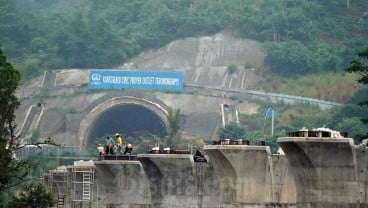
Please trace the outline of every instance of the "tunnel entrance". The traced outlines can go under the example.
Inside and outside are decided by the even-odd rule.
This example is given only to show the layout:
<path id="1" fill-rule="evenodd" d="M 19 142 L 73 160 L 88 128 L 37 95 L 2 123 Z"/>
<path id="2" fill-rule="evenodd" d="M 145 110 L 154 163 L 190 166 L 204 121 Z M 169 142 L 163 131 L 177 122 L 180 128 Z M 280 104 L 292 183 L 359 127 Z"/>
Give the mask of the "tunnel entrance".
<path id="1" fill-rule="evenodd" d="M 151 111 L 151 110 L 139 105 L 129 104 L 122 104 L 110 108 L 105 111 L 99 115 L 91 126 L 88 136 L 87 140 L 87 144 L 91 144 L 96 138 L 100 138 L 106 135 L 114 135 L 115 132 L 131 137 L 137 137 L 143 133 L 147 133 L 152 134 L 159 136 L 164 136 L 165 130 L 165 126 L 164 122 L 160 119 L 158 115 Z"/>
<path id="2" fill-rule="evenodd" d="M 101 140 L 107 135 L 113 136 L 115 133 L 119 133 L 129 139 L 129 141 L 123 139 L 123 146 L 125 142 L 140 143 L 138 140 L 143 134 L 145 138 L 151 138 L 160 137 L 164 136 L 168 122 L 168 111 L 162 105 L 140 97 L 126 96 L 122 96 L 120 97 L 115 97 L 98 104 L 91 110 L 88 113 L 80 123 L 79 126 L 77 140 L 77 149 L 81 151 L 89 149 L 90 145 L 96 145 L 96 142 L 105 142 Z"/>

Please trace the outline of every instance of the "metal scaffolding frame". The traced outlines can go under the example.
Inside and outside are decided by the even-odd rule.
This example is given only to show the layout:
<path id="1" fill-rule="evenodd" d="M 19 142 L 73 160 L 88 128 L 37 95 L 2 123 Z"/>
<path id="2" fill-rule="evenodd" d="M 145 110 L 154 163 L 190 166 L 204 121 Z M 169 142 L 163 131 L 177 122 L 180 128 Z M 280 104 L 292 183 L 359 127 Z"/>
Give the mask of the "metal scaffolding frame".
<path id="1" fill-rule="evenodd" d="M 65 206 L 66 198 L 68 194 L 69 185 L 68 180 L 69 176 L 69 172 L 65 166 L 61 166 L 57 168 L 57 169 L 49 171 L 45 176 L 44 174 L 44 184 L 52 194 L 56 197 L 57 197 L 57 201 L 54 207 L 59 208 L 64 208 Z"/>
<path id="2" fill-rule="evenodd" d="M 72 170 L 72 182 L 73 186 L 72 191 L 72 198 L 73 208 L 80 207 L 91 207 L 91 205 L 93 198 L 94 181 L 95 167 L 93 161 L 75 161 Z"/>

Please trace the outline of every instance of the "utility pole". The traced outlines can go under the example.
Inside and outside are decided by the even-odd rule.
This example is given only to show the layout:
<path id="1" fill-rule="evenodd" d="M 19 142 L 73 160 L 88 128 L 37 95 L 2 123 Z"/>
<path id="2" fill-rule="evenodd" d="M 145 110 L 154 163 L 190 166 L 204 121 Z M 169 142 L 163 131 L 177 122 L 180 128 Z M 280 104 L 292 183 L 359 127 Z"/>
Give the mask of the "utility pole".
<path id="1" fill-rule="evenodd" d="M 265 113 L 265 115 L 264 119 L 267 119 L 271 113 L 271 135 L 273 139 L 274 134 L 274 130 L 275 116 L 277 116 L 277 111 L 274 110 L 276 109 L 271 108 L 267 108 L 265 111 L 264 115 Z"/>
<path id="2" fill-rule="evenodd" d="M 271 135 L 273 139 L 274 133 L 274 110 L 272 107 L 271 112 L 271 119 L 272 117 L 271 121 L 272 119 L 271 123 L 272 121 L 271 128 Z"/>

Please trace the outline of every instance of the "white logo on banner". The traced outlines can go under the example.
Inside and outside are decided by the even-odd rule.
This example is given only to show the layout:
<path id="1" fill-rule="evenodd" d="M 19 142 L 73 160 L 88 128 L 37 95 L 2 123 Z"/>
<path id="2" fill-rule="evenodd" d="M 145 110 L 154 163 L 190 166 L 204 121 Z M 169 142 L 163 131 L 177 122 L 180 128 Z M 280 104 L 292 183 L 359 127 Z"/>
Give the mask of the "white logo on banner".
<path id="1" fill-rule="evenodd" d="M 91 78 L 92 76 L 92 81 L 98 82 L 101 81 L 101 75 L 97 73 L 96 73 L 92 74 Z"/>

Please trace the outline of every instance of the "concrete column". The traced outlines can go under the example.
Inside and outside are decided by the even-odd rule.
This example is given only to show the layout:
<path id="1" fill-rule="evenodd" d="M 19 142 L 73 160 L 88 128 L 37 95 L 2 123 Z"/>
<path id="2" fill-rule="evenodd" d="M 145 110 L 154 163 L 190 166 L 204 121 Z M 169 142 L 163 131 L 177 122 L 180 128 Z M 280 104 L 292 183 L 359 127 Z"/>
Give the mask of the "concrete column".
<path id="1" fill-rule="evenodd" d="M 368 150 L 367 145 L 361 145 L 354 148 L 354 152 L 356 157 L 355 163 L 356 162 L 355 168 L 357 177 L 358 185 L 358 203 L 362 208 L 364 204 L 366 207 L 368 204 L 368 196 L 367 198 L 368 190 Z"/>
<path id="2" fill-rule="evenodd" d="M 154 207 L 189 207 L 187 208 L 197 207 L 198 203 L 198 196 L 196 193 L 194 170 L 194 163 L 192 155 L 186 154 L 143 154 L 138 156 L 138 160 L 141 162 L 149 180 L 149 188 L 151 196 L 151 206 Z"/>
<path id="3" fill-rule="evenodd" d="M 141 164 L 139 161 L 111 160 L 105 160 L 101 161 L 95 161 L 96 170 L 95 177 L 95 188 L 94 192 L 96 197 L 93 201 L 93 207 L 103 208 L 111 206 L 112 207 L 129 207 L 134 206 L 145 207 L 149 207 L 151 201 L 148 183 L 148 180 Z"/>
<path id="4" fill-rule="evenodd" d="M 294 178 L 290 167 L 286 157 L 284 156 L 286 155 L 273 154 L 272 156 L 271 154 L 272 164 L 271 172 L 273 176 L 272 178 L 273 180 L 273 203 L 278 204 L 290 205 L 295 205 L 296 203 L 296 190 Z"/>
<path id="5" fill-rule="evenodd" d="M 320 207 L 329 208 L 338 207 L 340 208 L 361 207 L 358 202 L 366 200 L 364 196 L 366 190 L 359 190 L 359 182 L 357 176 L 357 164 L 363 161 L 357 161 L 354 144 L 352 138 L 320 138 L 312 137 L 308 138 L 296 137 L 286 137 L 284 138 L 279 138 L 278 142 L 285 153 L 291 167 L 295 179 L 297 194 L 297 201 L 298 207 Z M 366 166 L 359 168 L 365 172 Z M 366 176 L 362 176 L 361 180 L 366 180 Z M 359 160 L 364 160 L 362 155 Z"/>
<path id="6" fill-rule="evenodd" d="M 214 167 L 215 174 L 220 177 L 221 196 L 223 203 L 237 205 L 261 205 L 266 206 L 272 204 L 291 204 L 295 203 L 294 184 L 293 179 L 287 168 L 287 162 L 279 157 L 272 158 L 269 147 L 267 146 L 230 145 L 205 145 L 204 149 Z M 276 161 L 280 167 L 274 169 Z"/>

